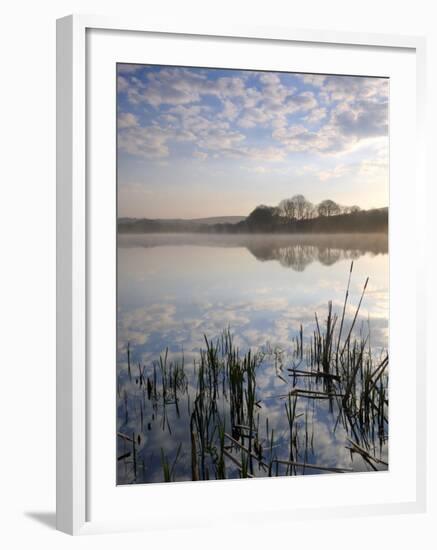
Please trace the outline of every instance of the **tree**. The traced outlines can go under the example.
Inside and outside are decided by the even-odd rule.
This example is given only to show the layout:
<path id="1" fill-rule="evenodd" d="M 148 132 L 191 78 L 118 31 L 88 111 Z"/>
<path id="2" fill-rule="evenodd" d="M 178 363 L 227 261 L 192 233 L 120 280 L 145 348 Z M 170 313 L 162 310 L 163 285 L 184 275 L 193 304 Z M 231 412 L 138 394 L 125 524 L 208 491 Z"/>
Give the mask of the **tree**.
<path id="1" fill-rule="evenodd" d="M 294 202 L 296 206 L 296 218 L 299 220 L 303 219 L 307 201 L 303 195 L 295 195 L 292 199 Z"/>
<path id="2" fill-rule="evenodd" d="M 333 201 L 329 199 L 322 201 L 317 207 L 317 209 L 319 216 L 326 217 L 337 215 L 339 214 L 341 210 L 339 205 Z"/>
<path id="3" fill-rule="evenodd" d="M 260 229 L 265 230 L 274 228 L 277 224 L 279 216 L 278 208 L 264 205 L 260 205 L 253 210 L 250 214 L 247 219 L 247 223 L 251 229 Z"/>
<path id="4" fill-rule="evenodd" d="M 312 203 L 307 200 L 303 195 L 299 194 L 289 198 L 285 199 L 280 202 L 278 207 L 281 215 L 289 220 L 298 220 L 307 219 L 311 217 L 313 212 L 313 207 Z"/>
<path id="5" fill-rule="evenodd" d="M 290 220 L 295 219 L 296 209 L 295 204 L 292 197 L 281 201 L 278 206 L 279 211 L 282 216 Z"/>
<path id="6" fill-rule="evenodd" d="M 310 202 L 311 201 L 306 200 L 303 211 L 303 219 L 310 219 L 314 217 L 315 209 L 314 205 Z"/>
<path id="7" fill-rule="evenodd" d="M 341 213 L 346 214 L 350 214 L 355 213 L 360 211 L 361 209 L 359 206 L 355 205 L 351 206 L 348 206 L 340 207 L 341 209 Z"/>

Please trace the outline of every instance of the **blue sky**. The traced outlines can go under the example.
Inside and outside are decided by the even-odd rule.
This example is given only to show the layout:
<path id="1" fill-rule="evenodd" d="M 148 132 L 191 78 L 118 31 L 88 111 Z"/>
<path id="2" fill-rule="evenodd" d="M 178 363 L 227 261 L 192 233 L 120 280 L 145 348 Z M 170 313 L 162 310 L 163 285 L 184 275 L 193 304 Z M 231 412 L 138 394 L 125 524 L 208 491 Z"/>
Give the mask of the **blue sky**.
<path id="1" fill-rule="evenodd" d="M 299 193 L 316 203 L 328 197 L 344 205 L 357 204 L 363 208 L 388 206 L 388 79 L 375 78 L 139 65 L 118 64 L 117 69 L 118 140 L 118 196 L 119 216 L 158 218 L 189 218 L 229 215 L 246 215 L 259 204 L 276 205 L 283 199 Z"/>

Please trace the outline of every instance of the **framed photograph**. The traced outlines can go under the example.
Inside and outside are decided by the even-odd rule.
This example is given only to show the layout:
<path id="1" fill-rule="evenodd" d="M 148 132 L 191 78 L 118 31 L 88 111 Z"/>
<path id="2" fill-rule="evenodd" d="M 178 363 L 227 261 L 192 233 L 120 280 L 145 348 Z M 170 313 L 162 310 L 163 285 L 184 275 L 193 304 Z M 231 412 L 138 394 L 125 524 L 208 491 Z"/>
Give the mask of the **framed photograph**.
<path id="1" fill-rule="evenodd" d="M 157 29 L 137 22 L 71 15 L 58 21 L 57 58 L 58 303 L 57 344 L 57 528 L 71 534 L 116 530 L 220 524 L 224 521 L 389 513 L 424 510 L 426 493 L 425 432 L 424 254 L 419 235 L 426 229 L 419 210 L 425 193 L 422 141 L 425 42 L 422 38 L 347 34 L 279 29 Z"/>

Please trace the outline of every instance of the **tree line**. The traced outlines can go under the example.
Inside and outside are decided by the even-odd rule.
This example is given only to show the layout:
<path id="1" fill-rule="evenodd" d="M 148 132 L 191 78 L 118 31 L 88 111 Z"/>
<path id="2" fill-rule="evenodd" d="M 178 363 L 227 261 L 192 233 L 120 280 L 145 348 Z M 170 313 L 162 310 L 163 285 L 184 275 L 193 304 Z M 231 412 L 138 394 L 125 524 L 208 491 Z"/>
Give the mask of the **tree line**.
<path id="1" fill-rule="evenodd" d="M 290 198 L 282 200 L 277 206 L 258 205 L 244 221 L 237 225 L 234 230 L 241 230 L 251 232 L 318 232 L 322 233 L 349 232 L 373 232 L 386 231 L 388 226 L 388 208 L 363 210 L 358 205 L 348 206 L 342 206 L 330 199 L 326 199 L 314 205 L 302 195 L 296 195 Z"/>
<path id="2" fill-rule="evenodd" d="M 388 208 L 361 210 L 359 206 L 343 206 L 330 199 L 324 200 L 317 204 L 313 204 L 300 194 L 283 200 L 276 206 L 259 205 L 243 220 L 237 223 L 220 223 L 208 225 L 201 224 L 193 220 L 153 220 L 149 219 L 127 220 L 119 220 L 118 228 L 121 233 L 267 233 L 352 233 L 361 232 L 365 233 L 386 232 L 388 228 Z"/>
<path id="3" fill-rule="evenodd" d="M 297 194 L 290 198 L 282 200 L 277 207 L 267 207 L 261 204 L 254 212 L 258 209 L 264 210 L 266 208 L 271 210 L 271 214 L 279 216 L 291 221 L 305 220 L 317 217 L 334 216 L 342 214 L 349 214 L 358 212 L 362 209 L 357 205 L 349 206 L 342 206 L 330 199 L 326 199 L 315 205 L 308 200 L 301 194 Z"/>

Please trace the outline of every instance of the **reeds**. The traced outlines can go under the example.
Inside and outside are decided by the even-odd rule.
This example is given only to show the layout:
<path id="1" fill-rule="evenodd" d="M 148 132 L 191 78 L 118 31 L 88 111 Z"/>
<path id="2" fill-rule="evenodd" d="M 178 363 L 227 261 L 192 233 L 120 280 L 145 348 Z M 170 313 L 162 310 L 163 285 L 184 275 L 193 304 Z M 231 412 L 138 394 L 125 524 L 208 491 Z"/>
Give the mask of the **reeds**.
<path id="1" fill-rule="evenodd" d="M 164 482 L 170 482 L 175 480 L 175 468 L 179 458 L 182 446 L 180 443 L 179 445 L 173 462 L 171 466 L 162 448 L 161 449 L 161 463 L 163 474 Z"/>
<path id="2" fill-rule="evenodd" d="M 166 482 L 182 479 L 201 480 L 286 475 L 300 475 L 310 472 L 348 472 L 353 468 L 317 462 L 317 435 L 315 411 L 326 410 L 332 418 L 332 433 L 341 428 L 345 434 L 344 447 L 368 469 L 385 469 L 388 465 L 382 456 L 388 434 L 388 353 L 383 353 L 377 360 L 371 349 L 369 335 L 356 330 L 369 279 L 365 281 L 360 297 L 345 335 L 346 313 L 350 299 L 350 284 L 354 266 L 351 262 L 345 296 L 340 316 L 335 312 L 332 302 L 328 302 L 327 315 L 322 323 L 316 312 L 314 330 L 307 338 L 301 324 L 288 352 L 267 347 L 257 353 L 250 349 L 243 353 L 236 347 L 229 327 L 216 340 L 204 336 L 204 348 L 200 350 L 191 372 L 187 373 L 183 356 L 180 361 L 170 360 L 168 349 L 151 365 L 137 363 L 138 376 L 134 378 L 132 371 L 133 357 L 131 346 L 127 344 L 127 377 L 117 376 L 119 403 L 118 463 L 127 482 L 141 482 L 147 462 L 149 472 L 154 459 L 153 448 L 148 449 L 146 433 L 154 433 L 156 425 L 167 434 L 168 441 L 172 441 L 174 425 L 185 433 L 173 458 L 163 446 L 159 449 L 162 480 Z M 270 395 L 258 386 L 258 373 L 269 366 L 285 391 Z M 267 412 L 274 402 L 276 411 L 282 409 L 286 427 L 270 420 Z M 183 399 L 187 406 L 180 407 Z"/>

